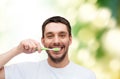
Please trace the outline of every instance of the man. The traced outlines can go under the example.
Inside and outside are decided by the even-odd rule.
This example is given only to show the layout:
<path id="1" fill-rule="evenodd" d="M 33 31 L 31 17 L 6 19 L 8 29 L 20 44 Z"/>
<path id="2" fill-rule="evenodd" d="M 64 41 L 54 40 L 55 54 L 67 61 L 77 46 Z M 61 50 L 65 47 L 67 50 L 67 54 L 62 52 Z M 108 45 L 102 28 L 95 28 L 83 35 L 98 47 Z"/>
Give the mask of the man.
<path id="1" fill-rule="evenodd" d="M 8 61 L 17 55 L 22 53 L 23 52 L 29 54 L 33 53 L 38 50 L 39 54 L 42 50 L 41 46 L 40 46 L 39 42 L 35 41 L 36 40 L 29 39 L 21 41 L 21 43 L 17 46 L 6 53 L 1 55 L 0 56 L 0 79 L 95 79 L 95 76 L 93 72 L 87 69 L 77 65 L 71 62 L 68 57 L 68 52 L 69 46 L 72 42 L 71 27 L 69 23 L 65 18 L 59 16 L 56 16 L 49 18 L 43 23 L 42 28 L 42 36 L 41 41 L 44 46 L 44 47 L 52 49 L 54 48 L 58 48 L 61 50 L 57 51 L 49 50 L 46 51 L 48 55 L 48 59 L 38 62 L 29 62 L 17 64 L 12 65 L 8 66 L 4 66 Z"/>

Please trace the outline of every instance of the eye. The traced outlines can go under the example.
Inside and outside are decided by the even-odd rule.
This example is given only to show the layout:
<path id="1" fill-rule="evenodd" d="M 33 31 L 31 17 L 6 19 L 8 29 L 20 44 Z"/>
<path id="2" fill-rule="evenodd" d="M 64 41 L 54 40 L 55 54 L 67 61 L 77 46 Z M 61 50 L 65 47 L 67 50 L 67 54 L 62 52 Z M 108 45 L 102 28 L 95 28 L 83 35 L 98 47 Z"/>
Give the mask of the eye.
<path id="1" fill-rule="evenodd" d="M 61 38 L 63 38 L 67 35 L 61 34 L 63 35 L 60 35 Z"/>
<path id="2" fill-rule="evenodd" d="M 49 39 L 53 38 L 55 36 L 51 35 L 47 35 L 46 37 Z"/>

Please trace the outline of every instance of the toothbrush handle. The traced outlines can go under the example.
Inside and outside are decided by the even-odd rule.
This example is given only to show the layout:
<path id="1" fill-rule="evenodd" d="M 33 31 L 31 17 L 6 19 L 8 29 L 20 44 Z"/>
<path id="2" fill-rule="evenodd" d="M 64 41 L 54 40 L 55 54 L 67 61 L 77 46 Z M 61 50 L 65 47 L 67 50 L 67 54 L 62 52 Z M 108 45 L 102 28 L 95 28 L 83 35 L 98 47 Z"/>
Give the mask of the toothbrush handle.
<path id="1" fill-rule="evenodd" d="M 40 48 L 43 50 L 48 50 L 48 48 Z"/>

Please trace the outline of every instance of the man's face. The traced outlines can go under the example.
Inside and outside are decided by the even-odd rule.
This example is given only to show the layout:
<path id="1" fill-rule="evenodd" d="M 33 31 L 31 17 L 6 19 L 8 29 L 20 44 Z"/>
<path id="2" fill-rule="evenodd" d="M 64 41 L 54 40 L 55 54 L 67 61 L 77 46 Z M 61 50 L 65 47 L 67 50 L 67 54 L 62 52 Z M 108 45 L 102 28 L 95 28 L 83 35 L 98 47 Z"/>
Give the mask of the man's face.
<path id="1" fill-rule="evenodd" d="M 48 55 L 51 60 L 55 62 L 59 62 L 63 60 L 66 56 L 68 51 L 69 45 L 70 45 L 72 41 L 72 37 L 70 36 L 69 35 L 67 28 L 67 26 L 61 23 L 50 23 L 46 25 L 44 34 L 44 38 L 42 38 L 42 42 L 45 47 L 50 48 L 60 48 L 60 51 L 57 52 L 53 51 L 47 51 Z"/>

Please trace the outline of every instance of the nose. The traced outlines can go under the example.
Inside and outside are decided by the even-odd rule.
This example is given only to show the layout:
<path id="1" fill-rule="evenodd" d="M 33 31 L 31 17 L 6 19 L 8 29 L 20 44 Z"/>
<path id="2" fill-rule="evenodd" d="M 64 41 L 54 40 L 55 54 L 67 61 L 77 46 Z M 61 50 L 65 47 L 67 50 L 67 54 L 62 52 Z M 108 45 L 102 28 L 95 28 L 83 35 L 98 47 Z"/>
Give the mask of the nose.
<path id="1" fill-rule="evenodd" d="M 60 44 L 60 40 L 58 36 L 55 36 L 53 42 L 55 46 L 61 45 Z"/>

